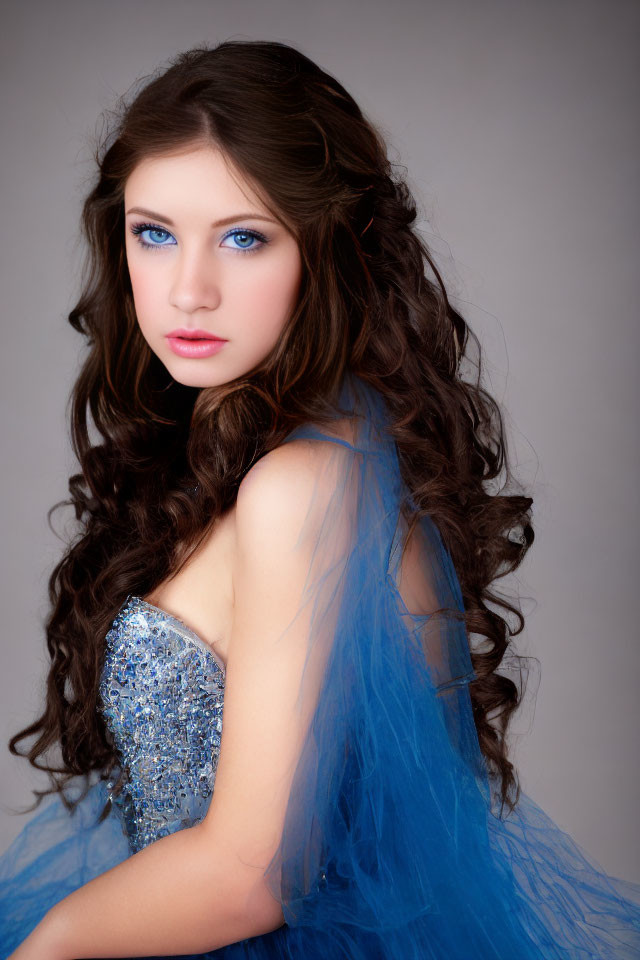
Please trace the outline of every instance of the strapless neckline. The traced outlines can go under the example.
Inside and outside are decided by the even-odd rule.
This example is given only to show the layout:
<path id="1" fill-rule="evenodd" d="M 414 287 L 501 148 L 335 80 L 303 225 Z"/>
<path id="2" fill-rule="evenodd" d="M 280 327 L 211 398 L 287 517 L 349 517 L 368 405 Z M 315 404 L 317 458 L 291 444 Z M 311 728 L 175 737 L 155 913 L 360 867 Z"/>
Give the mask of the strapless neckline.
<path id="1" fill-rule="evenodd" d="M 139 605 L 146 607 L 160 614 L 166 619 L 171 621 L 180 634 L 195 642 L 209 654 L 217 664 L 222 673 L 226 673 L 226 667 L 223 661 L 207 642 L 203 640 L 200 636 L 181 619 L 158 606 L 137 595 L 129 594 L 123 608 L 133 601 Z"/>

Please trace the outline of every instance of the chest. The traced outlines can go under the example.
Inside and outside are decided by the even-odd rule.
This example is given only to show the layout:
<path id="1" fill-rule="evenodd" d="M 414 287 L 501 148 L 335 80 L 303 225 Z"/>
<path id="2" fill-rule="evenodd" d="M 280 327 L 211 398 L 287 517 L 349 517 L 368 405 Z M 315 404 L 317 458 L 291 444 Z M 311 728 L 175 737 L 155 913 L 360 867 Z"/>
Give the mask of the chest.
<path id="1" fill-rule="evenodd" d="M 235 505 L 218 519 L 210 532 L 178 572 L 171 578 L 162 583 L 143 599 L 181 620 L 205 642 L 209 645 L 226 666 L 228 655 L 234 609 L 233 570 L 235 551 Z"/>

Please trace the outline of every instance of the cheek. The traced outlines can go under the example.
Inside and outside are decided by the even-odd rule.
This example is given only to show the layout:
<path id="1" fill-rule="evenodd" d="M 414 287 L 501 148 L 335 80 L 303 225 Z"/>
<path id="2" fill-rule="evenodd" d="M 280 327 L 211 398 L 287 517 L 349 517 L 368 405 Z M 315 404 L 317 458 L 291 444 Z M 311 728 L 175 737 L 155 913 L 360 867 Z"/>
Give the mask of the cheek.
<path id="1" fill-rule="evenodd" d="M 279 269 L 271 265 L 255 283 L 245 285 L 241 290 L 245 315 L 249 323 L 260 321 L 259 326 L 266 339 L 273 339 L 277 337 L 297 303 L 301 278 L 301 266 L 299 260 L 293 264 L 289 261 L 282 264 Z"/>
<path id="2" fill-rule="evenodd" d="M 135 308 L 141 328 L 154 316 L 158 316 L 156 307 L 161 293 L 157 276 L 153 276 L 151 271 L 146 271 L 134 265 L 129 270 Z"/>

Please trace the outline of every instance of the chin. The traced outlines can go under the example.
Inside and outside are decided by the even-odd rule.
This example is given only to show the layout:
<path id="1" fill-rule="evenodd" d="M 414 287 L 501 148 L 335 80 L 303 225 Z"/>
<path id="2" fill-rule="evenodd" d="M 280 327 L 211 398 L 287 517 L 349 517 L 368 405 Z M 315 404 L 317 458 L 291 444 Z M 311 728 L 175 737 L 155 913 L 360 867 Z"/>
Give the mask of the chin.
<path id="1" fill-rule="evenodd" d="M 219 386 L 227 382 L 229 378 L 211 370 L 207 371 L 200 361 L 191 360 L 180 362 L 180 358 L 174 357 L 172 353 L 170 357 L 156 353 L 158 357 L 172 378 L 177 382 L 187 387 L 202 388 Z"/>
<path id="2" fill-rule="evenodd" d="M 216 387 L 221 386 L 230 381 L 226 379 L 215 378 L 203 376 L 202 374 L 198 375 L 196 371 L 191 375 L 187 376 L 183 374 L 179 375 L 172 371 L 169 371 L 174 380 L 183 385 L 189 387 L 201 389 Z"/>

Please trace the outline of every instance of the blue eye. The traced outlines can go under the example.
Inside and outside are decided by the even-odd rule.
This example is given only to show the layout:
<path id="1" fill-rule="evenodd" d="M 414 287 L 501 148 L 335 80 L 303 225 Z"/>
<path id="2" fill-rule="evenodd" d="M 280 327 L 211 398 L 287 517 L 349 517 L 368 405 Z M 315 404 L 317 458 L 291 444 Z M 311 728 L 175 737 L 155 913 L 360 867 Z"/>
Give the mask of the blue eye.
<path id="1" fill-rule="evenodd" d="M 145 249 L 156 250 L 162 247 L 176 245 L 175 239 L 169 231 L 156 225 L 147 223 L 139 223 L 131 226 L 131 232 L 136 238 L 138 243 Z M 263 235 L 256 231 L 246 229 L 236 228 L 225 235 L 223 241 L 231 237 L 241 245 L 231 248 L 241 253 L 253 253 L 261 249 L 269 240 Z M 148 234 L 148 239 L 143 239 L 143 234 Z M 171 238 L 172 242 L 167 242 L 167 238 Z"/>
<path id="2" fill-rule="evenodd" d="M 142 223 L 131 226 L 131 232 L 137 239 L 141 246 L 147 249 L 156 249 L 163 246 L 175 245 L 175 240 L 173 244 L 169 244 L 163 241 L 172 236 L 167 230 L 156 225 Z M 147 233 L 155 236 L 151 243 L 142 239 L 142 235 Z M 159 239 L 158 236 L 161 235 Z"/>
<path id="3" fill-rule="evenodd" d="M 231 236 L 234 240 L 240 240 L 241 246 L 232 248 L 240 252 L 252 253 L 262 248 L 265 244 L 269 242 L 266 237 L 258 232 L 246 229 L 240 229 L 236 228 L 225 235 L 224 240 Z M 253 243 L 249 246 L 244 245 L 247 240 L 252 241 L 258 240 L 258 244 Z"/>

